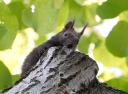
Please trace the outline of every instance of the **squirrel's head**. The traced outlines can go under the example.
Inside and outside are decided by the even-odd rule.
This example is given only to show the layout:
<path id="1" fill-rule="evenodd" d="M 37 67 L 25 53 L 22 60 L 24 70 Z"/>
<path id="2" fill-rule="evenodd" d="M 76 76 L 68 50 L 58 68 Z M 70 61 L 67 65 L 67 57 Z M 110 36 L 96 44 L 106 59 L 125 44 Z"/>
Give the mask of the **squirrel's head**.
<path id="1" fill-rule="evenodd" d="M 67 48 L 75 50 L 80 38 L 83 34 L 85 29 L 88 25 L 88 22 L 86 23 L 84 27 L 80 33 L 76 32 L 73 27 L 75 22 L 75 20 L 71 20 L 73 21 L 70 21 L 66 24 L 64 28 L 58 35 L 59 36 L 58 41 L 62 43 L 59 43 L 63 45 L 61 46 L 66 46 Z"/>

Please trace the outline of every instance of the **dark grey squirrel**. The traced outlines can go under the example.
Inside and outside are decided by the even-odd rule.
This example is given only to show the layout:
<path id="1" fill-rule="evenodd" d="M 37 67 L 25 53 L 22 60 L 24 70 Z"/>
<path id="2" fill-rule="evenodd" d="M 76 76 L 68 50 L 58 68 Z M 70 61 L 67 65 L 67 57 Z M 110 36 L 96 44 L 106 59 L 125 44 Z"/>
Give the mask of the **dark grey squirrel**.
<path id="1" fill-rule="evenodd" d="M 78 33 L 74 30 L 73 26 L 75 22 L 75 20 L 71 20 L 73 21 L 69 21 L 65 26 L 63 30 L 54 36 L 49 40 L 43 43 L 37 47 L 32 50 L 34 51 L 30 52 L 30 53 L 26 58 L 23 64 L 22 69 L 21 77 L 22 77 L 29 71 L 32 66 L 36 65 L 36 64 L 41 56 L 45 51 L 51 47 L 56 46 L 66 47 L 73 50 L 74 52 L 75 50 L 80 38 L 83 34 L 85 29 L 88 25 L 88 22 L 86 23 L 84 27 L 80 33 Z"/>

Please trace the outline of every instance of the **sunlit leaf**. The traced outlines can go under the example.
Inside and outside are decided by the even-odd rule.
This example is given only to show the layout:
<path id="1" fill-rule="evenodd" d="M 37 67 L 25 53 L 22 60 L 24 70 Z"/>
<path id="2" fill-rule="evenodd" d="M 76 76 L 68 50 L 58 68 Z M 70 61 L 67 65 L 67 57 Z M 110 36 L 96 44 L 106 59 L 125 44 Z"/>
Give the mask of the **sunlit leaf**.
<path id="1" fill-rule="evenodd" d="M 126 58 L 126 63 L 128 67 L 128 55 Z"/>
<path id="2" fill-rule="evenodd" d="M 57 22 L 57 18 L 58 14 L 57 10 L 52 8 L 51 1 L 52 0 L 38 0 L 34 2 L 33 5 L 32 5 L 29 7 L 25 9 L 24 8 L 22 19 L 24 23 L 25 24 L 29 27 L 33 27 L 37 33 L 41 34 L 41 35 L 51 32 L 56 28 Z"/>
<path id="3" fill-rule="evenodd" d="M 116 0 L 108 0 L 105 2 L 97 8 L 97 13 L 102 19 L 113 18 L 117 16 L 122 12 L 126 10 L 128 10 L 128 0 L 120 0 L 122 1 Z"/>
<path id="4" fill-rule="evenodd" d="M 122 21 L 121 21 L 117 23 L 109 34 L 106 39 L 106 46 L 109 51 L 114 55 L 119 57 L 123 57 L 128 55 L 128 22 Z"/>
<path id="5" fill-rule="evenodd" d="M 0 33 L 1 35 L 0 36 L 2 36 L 2 38 L 0 38 L 0 50 L 4 50 L 10 48 L 11 48 L 11 46 L 15 38 L 18 28 L 18 22 L 16 16 L 12 14 L 9 10 L 9 9 L 4 2 L 1 1 L 0 4 L 0 10 L 1 8 L 0 13 L 0 27 L 1 25 L 3 29 L 0 29 Z"/>
<path id="6" fill-rule="evenodd" d="M 39 45 L 45 42 L 46 40 L 47 42 L 47 37 L 45 36 L 39 36 L 39 39 L 35 41 L 37 46 L 38 45 Z"/>
<path id="7" fill-rule="evenodd" d="M 52 2 L 53 8 L 58 9 L 61 7 L 64 2 L 64 0 L 52 0 Z"/>
<path id="8" fill-rule="evenodd" d="M 120 12 L 119 19 L 121 21 L 123 21 L 121 20 L 126 21 L 128 22 L 128 10 L 126 11 L 125 11 L 121 13 Z"/>
<path id="9" fill-rule="evenodd" d="M 93 51 L 93 54 L 96 60 L 104 64 L 105 66 L 110 67 L 119 66 L 123 63 L 125 63 L 125 58 L 120 58 L 113 55 L 108 51 L 105 45 L 105 39 L 101 39 L 100 45 L 99 43 L 98 46 L 95 47 Z"/>
<path id="10" fill-rule="evenodd" d="M 3 63 L 3 62 L 0 61 L 0 90 L 6 88 L 12 84 L 12 80 L 11 75 L 8 69 Z"/>
<path id="11" fill-rule="evenodd" d="M 24 32 L 20 31 L 21 32 L 18 32 L 16 37 L 13 43 L 12 48 L 14 50 L 19 53 L 24 53 L 25 47 L 27 46 L 28 42 L 28 38 L 26 34 Z M 31 33 L 30 32 L 30 34 L 31 34 Z M 19 41 L 20 41 L 20 42 L 19 43 Z M 14 54 L 14 53 L 13 52 L 13 54 Z"/>
<path id="12" fill-rule="evenodd" d="M 84 2 L 88 0 L 75 0 L 78 4 L 83 5 L 85 4 L 86 3 Z"/>
<path id="13" fill-rule="evenodd" d="M 116 88 L 121 90 L 128 91 L 128 82 L 127 77 L 122 77 L 118 78 L 115 78 L 110 80 L 106 82 L 108 85 Z"/>
<path id="14" fill-rule="evenodd" d="M 127 72 L 128 74 L 128 65 L 127 64 L 128 62 L 126 59 L 125 63 L 121 63 L 123 64 L 118 67 L 122 70 L 122 74 L 124 75 L 128 75 Z M 125 58 L 127 59 L 127 57 Z"/>
<path id="15" fill-rule="evenodd" d="M 98 75 L 99 80 L 101 78 L 105 80 L 103 81 L 107 81 L 111 79 L 115 78 L 115 77 L 114 73 L 106 71 L 104 71 L 99 77 Z"/>

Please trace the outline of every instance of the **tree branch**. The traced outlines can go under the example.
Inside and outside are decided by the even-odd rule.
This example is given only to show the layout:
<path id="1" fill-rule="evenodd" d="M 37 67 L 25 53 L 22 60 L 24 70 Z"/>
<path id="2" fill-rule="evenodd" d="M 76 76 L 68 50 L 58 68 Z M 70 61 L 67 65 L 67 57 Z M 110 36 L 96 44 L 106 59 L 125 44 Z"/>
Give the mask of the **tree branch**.
<path id="1" fill-rule="evenodd" d="M 98 82 L 97 78 L 96 77 L 98 71 L 98 67 L 95 61 L 92 59 L 87 55 L 77 52 L 73 52 L 70 50 L 65 48 L 51 47 L 49 50 L 44 53 L 38 62 L 37 65 L 32 68 L 25 76 L 15 83 L 16 84 L 12 87 L 3 91 L 2 94 L 128 94 L 127 92 L 121 91 L 108 86 L 106 84 Z"/>

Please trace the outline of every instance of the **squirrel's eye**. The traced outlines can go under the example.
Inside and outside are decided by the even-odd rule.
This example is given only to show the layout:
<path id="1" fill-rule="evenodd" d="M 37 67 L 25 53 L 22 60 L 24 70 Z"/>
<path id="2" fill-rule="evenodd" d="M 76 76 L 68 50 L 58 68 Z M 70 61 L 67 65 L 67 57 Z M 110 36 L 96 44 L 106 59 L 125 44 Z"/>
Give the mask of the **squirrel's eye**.
<path id="1" fill-rule="evenodd" d="M 63 35 L 66 36 L 67 36 L 67 32 L 66 34 Z"/>

